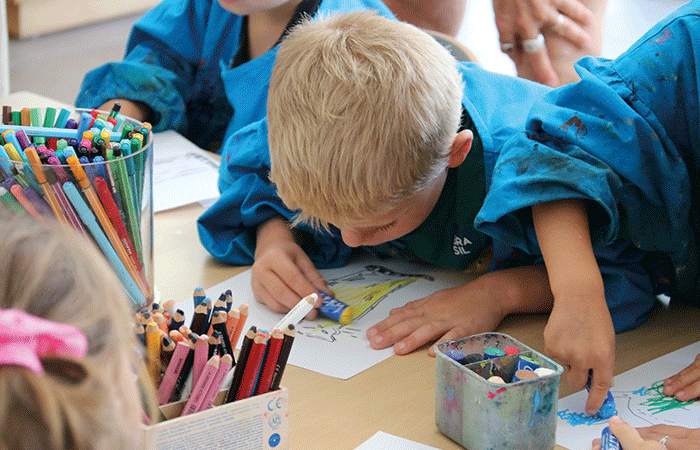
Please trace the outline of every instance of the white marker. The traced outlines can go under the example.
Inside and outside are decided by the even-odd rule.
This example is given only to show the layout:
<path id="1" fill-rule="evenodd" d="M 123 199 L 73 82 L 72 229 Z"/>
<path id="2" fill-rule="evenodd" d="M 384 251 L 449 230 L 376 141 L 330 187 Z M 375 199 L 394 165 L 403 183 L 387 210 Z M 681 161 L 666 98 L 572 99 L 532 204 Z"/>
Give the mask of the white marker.
<path id="1" fill-rule="evenodd" d="M 273 329 L 285 330 L 290 324 L 297 325 L 313 308 L 319 296 L 315 293 L 313 293 L 301 299 L 277 324 Z"/>

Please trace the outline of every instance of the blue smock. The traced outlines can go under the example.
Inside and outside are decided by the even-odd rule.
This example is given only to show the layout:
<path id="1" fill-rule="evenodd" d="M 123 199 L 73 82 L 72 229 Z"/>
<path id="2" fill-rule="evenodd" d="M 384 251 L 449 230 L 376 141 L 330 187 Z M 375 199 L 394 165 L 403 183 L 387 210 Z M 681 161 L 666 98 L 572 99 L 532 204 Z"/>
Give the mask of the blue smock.
<path id="1" fill-rule="evenodd" d="M 77 107 L 95 108 L 112 99 L 121 98 L 143 102 L 155 112 L 153 131 L 175 130 L 202 148 L 222 152 L 221 143 L 237 130 L 264 117 L 266 109 L 267 91 L 277 46 L 261 56 L 234 67 L 233 61 L 241 43 L 243 16 L 233 14 L 222 8 L 216 0 L 165 0 L 144 15 L 133 27 L 123 60 L 102 65 L 86 74 L 75 103 Z M 380 0 L 322 0 L 316 14 L 372 9 L 388 17 L 395 17 Z"/>
<path id="2" fill-rule="evenodd" d="M 267 144 L 267 124 L 264 119 L 235 133 L 226 144 L 220 168 L 219 187 L 221 191 L 221 198 L 198 219 L 199 237 L 206 249 L 217 259 L 231 264 L 248 265 L 254 262 L 256 226 L 278 215 L 290 220 L 295 213 L 286 208 L 269 182 L 270 159 Z M 480 139 L 483 151 L 486 191 L 497 181 L 492 179 L 502 174 L 494 168 L 507 141 L 522 132 L 528 112 L 534 102 L 542 99 L 550 91 L 547 87 L 521 79 L 489 72 L 472 63 L 458 63 L 465 85 L 462 103 L 471 120 Z M 617 332 L 639 325 L 654 301 L 648 274 L 638 265 L 644 253 L 621 241 L 595 250 L 603 274 L 607 300 Z M 296 230 L 305 237 L 299 243 L 318 268 L 342 266 L 351 254 L 351 249 L 345 245 L 337 231 L 314 233 L 303 223 Z M 495 270 L 512 266 L 542 263 L 538 250 L 528 254 L 494 239 L 494 257 L 489 270 Z M 470 197 L 468 201 L 483 201 Z M 263 145 L 265 152 L 257 151 Z M 452 251 L 451 245 L 445 251 Z"/>
<path id="3" fill-rule="evenodd" d="M 631 242 L 640 249 L 662 252 L 669 255 L 675 267 L 678 296 L 698 302 L 698 269 L 697 238 L 700 225 L 697 220 L 700 159 L 700 117 L 698 111 L 698 96 L 700 52 L 700 0 L 693 0 L 660 22 L 615 60 L 584 58 L 576 66 L 582 81 L 555 90 L 536 103 L 527 120 L 526 132 L 518 135 L 506 144 L 494 169 L 493 182 L 476 223 L 478 229 L 507 244 L 530 253 L 539 251 L 527 208 L 531 205 L 557 199 L 576 198 L 588 200 L 593 245 L 605 245 L 622 240 Z"/>

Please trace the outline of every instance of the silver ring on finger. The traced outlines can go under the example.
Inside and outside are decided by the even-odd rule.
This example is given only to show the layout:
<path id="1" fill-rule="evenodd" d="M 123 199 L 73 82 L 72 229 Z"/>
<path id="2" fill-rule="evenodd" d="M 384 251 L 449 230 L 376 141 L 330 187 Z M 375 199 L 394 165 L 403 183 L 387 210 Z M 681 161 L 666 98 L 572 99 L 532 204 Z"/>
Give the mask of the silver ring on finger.
<path id="1" fill-rule="evenodd" d="M 513 43 L 501 43 L 500 46 L 502 52 L 507 53 L 513 50 L 514 50 L 515 46 Z"/>
<path id="2" fill-rule="evenodd" d="M 544 37 L 541 33 L 534 39 L 526 39 L 522 41 L 522 46 L 525 52 L 532 54 L 532 53 L 536 53 L 543 49 L 545 45 L 545 41 Z"/>
<path id="3" fill-rule="evenodd" d="M 551 28 L 554 30 L 555 30 L 562 24 L 564 20 L 564 16 L 562 13 L 558 13 L 555 23 Z"/>
<path id="4" fill-rule="evenodd" d="M 659 441 L 661 445 L 665 448 L 667 448 L 666 444 L 669 438 L 669 436 L 667 435 L 663 437 L 659 440 Z"/>

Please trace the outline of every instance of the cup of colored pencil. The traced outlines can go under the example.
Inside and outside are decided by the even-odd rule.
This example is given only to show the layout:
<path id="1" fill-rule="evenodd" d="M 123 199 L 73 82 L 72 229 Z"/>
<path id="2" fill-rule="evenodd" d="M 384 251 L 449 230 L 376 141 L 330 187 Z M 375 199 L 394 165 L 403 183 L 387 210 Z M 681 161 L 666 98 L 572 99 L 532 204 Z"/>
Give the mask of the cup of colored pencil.
<path id="1" fill-rule="evenodd" d="M 150 124 L 136 121 L 120 114 L 120 105 L 116 102 L 110 111 L 57 109 L 53 108 L 23 108 L 16 111 L 4 105 L 0 135 L 0 207 L 18 214 L 29 215 L 52 226 L 81 234 L 95 243 L 107 259 L 137 309 L 153 302 L 153 247 L 152 169 L 153 141 Z"/>

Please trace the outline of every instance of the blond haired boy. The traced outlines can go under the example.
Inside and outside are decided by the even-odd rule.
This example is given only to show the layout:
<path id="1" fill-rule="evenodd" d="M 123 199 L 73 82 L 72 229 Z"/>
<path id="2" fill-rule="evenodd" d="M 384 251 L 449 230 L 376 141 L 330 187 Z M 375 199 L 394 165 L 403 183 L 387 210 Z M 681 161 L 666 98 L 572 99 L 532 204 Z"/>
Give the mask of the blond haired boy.
<path id="1" fill-rule="evenodd" d="M 538 250 L 529 255 L 493 240 L 473 227 L 493 178 L 500 176 L 494 170 L 501 146 L 522 128 L 529 105 L 547 94 L 543 86 L 486 72 L 471 64 L 457 64 L 446 50 L 425 33 L 410 25 L 383 19 L 368 11 L 319 18 L 296 27 L 281 46 L 272 73 L 268 103 L 270 178 L 285 206 L 296 213 L 292 221 L 316 230 L 338 228 L 344 243 L 351 247 L 392 244 L 406 254 L 432 264 L 465 270 L 492 244 L 495 253 L 489 271 L 462 286 L 437 293 L 393 311 L 390 317 L 371 328 L 367 333 L 373 348 L 392 346 L 401 355 L 437 338 L 444 340 L 494 329 L 507 314 L 552 312 L 545 333 L 546 348 L 564 364 L 573 387 L 583 387 L 590 369 L 593 373 L 593 385 L 586 409 L 593 414 L 598 410 L 613 379 L 615 331 L 637 326 L 653 303 L 650 279 L 639 263 L 643 253 L 623 241 L 592 250 L 585 211 L 576 200 L 540 198 L 541 192 L 532 192 L 529 199 L 502 198 L 504 202 L 523 202 L 521 232 L 540 235 L 547 269 Z M 301 250 L 305 244 L 294 240 L 282 213 L 258 226 L 253 287 L 259 299 L 279 311 L 290 307 L 304 276 L 308 285 L 322 290 L 323 282 Z M 560 234 L 566 234 L 567 248 L 551 247 Z M 533 226 L 528 205 L 554 200 L 532 208 Z"/>

